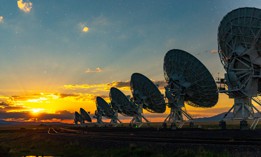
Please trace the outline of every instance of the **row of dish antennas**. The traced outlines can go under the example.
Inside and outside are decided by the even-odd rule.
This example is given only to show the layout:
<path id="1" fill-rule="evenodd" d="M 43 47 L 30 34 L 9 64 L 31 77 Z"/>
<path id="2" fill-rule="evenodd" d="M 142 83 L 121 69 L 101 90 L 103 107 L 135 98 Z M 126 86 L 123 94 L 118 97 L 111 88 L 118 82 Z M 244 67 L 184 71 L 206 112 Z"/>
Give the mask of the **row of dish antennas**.
<path id="1" fill-rule="evenodd" d="M 164 74 L 167 85 L 165 87 L 165 98 L 164 96 L 153 82 L 145 76 L 139 73 L 133 73 L 130 82 L 130 87 L 132 95 L 132 99 L 116 88 L 112 87 L 109 95 L 111 101 L 109 105 L 102 97 L 96 97 L 96 105 L 97 109 L 94 116 L 97 120 L 97 122 L 100 126 L 105 125 L 101 118 L 104 117 L 111 119 L 110 125 L 115 126 L 122 122 L 118 118 L 118 114 L 122 114 L 124 116 L 133 117 L 129 125 L 132 127 L 141 127 L 144 122 L 148 125 L 150 124 L 149 120 L 143 115 L 143 109 L 153 113 L 164 113 L 167 105 L 170 109 L 170 113 L 163 122 L 163 127 L 170 125 L 171 128 L 181 128 L 187 121 L 192 127 L 194 124 L 192 118 L 185 108 L 185 104 L 187 104 L 196 107 L 212 107 L 217 103 L 218 97 L 218 90 L 215 81 L 210 73 L 200 61 L 190 54 L 182 50 L 174 49 L 167 52 L 164 59 Z"/>
<path id="2" fill-rule="evenodd" d="M 76 124 L 80 123 L 78 124 L 83 125 L 86 123 L 84 122 L 90 122 L 91 124 L 92 120 L 90 114 L 90 112 L 86 112 L 83 108 L 80 108 L 80 113 L 76 111 L 75 112 L 74 119 L 74 123 Z"/>
<path id="3" fill-rule="evenodd" d="M 258 96 L 261 94 L 261 9 L 247 7 L 236 9 L 225 15 L 220 23 L 218 30 L 218 51 L 221 62 L 226 72 L 224 78 L 220 79 L 216 82 L 205 66 L 196 58 L 190 54 L 182 50 L 175 49 L 168 51 L 164 58 L 164 64 L 163 66 L 165 79 L 167 84 L 165 87 L 165 95 L 166 101 L 155 84 L 142 74 L 134 73 L 131 77 L 130 85 L 133 98 L 129 99 L 120 91 L 113 87 L 110 92 L 111 105 L 110 105 L 100 97 L 97 97 L 97 108 L 96 115 L 98 123 L 102 123 L 101 117 L 105 116 L 112 119 L 111 123 L 115 124 L 119 121 L 117 115 L 119 113 L 124 115 L 133 117 L 130 124 L 132 125 L 141 126 L 143 118 L 148 124 L 148 120 L 142 115 L 142 109 L 146 109 L 150 112 L 157 113 L 164 113 L 167 105 L 170 109 L 170 113 L 162 124 L 166 127 L 169 122 L 172 127 L 182 127 L 185 122 L 193 122 L 193 118 L 185 111 L 185 104 L 197 107 L 209 108 L 214 106 L 218 100 L 218 92 L 227 94 L 229 98 L 234 99 L 234 104 L 228 111 L 220 121 L 220 126 L 226 129 L 226 120 L 240 120 L 240 128 L 243 129 L 249 128 L 254 130 L 260 119 L 260 111 L 253 105 L 252 101 L 261 106 Z M 252 124 L 248 127 L 248 120 L 252 120 Z"/>

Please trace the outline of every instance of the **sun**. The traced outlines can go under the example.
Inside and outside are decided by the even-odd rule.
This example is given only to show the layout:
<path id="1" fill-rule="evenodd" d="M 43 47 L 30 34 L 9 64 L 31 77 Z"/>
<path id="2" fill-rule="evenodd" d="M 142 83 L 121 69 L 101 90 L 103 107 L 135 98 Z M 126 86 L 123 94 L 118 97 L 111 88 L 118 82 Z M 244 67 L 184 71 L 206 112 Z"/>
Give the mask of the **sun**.
<path id="1" fill-rule="evenodd" d="M 34 115 L 39 115 L 39 113 L 42 113 L 40 112 L 44 110 L 41 108 L 33 108 L 32 110 L 31 108 L 31 113 Z"/>

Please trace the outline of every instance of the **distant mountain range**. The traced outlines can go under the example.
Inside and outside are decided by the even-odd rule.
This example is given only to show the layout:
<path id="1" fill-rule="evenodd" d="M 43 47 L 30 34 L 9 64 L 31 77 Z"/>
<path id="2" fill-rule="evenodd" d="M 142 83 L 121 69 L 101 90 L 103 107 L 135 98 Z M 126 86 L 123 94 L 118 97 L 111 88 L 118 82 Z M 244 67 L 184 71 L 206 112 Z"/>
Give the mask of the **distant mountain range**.
<path id="1" fill-rule="evenodd" d="M 0 120 L 0 126 L 9 125 L 42 125 L 40 124 L 45 125 L 65 125 L 68 123 L 54 122 L 22 122 L 12 121 L 8 121 Z M 219 122 L 223 118 L 226 113 L 226 112 L 222 113 L 221 113 L 211 117 L 196 118 L 195 117 L 194 122 Z M 232 114 L 234 113 L 229 113 L 227 116 L 227 118 L 232 117 Z"/>
<path id="2" fill-rule="evenodd" d="M 193 120 L 196 122 L 211 122 L 209 121 L 214 122 L 218 122 L 225 116 L 226 112 L 220 114 L 218 114 L 214 116 L 210 117 L 197 118 Z M 232 113 L 229 113 L 227 117 L 232 117 Z"/>
<path id="3" fill-rule="evenodd" d="M 67 123 L 55 122 L 43 122 L 45 123 L 39 122 L 24 122 L 10 121 L 0 120 L 0 126 L 11 125 L 42 125 L 40 124 L 45 125 L 64 125 Z"/>

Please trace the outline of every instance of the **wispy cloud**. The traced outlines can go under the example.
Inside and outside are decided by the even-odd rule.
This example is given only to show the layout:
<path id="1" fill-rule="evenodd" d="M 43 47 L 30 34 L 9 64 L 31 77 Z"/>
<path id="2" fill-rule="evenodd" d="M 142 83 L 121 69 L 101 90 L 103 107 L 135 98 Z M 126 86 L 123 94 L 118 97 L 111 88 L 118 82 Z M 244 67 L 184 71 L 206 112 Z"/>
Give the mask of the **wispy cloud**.
<path id="1" fill-rule="evenodd" d="M 96 26 L 105 26 L 110 25 L 109 19 L 107 17 L 103 16 L 98 16 L 100 17 L 96 17 L 92 22 L 93 25 Z"/>
<path id="2" fill-rule="evenodd" d="M 0 24 L 4 22 L 4 17 L 2 16 L 0 16 Z"/>
<path id="3" fill-rule="evenodd" d="M 95 91 L 109 91 L 111 87 L 115 87 L 120 89 L 121 90 L 129 91 L 130 89 L 130 81 L 114 81 L 109 83 L 93 84 L 72 84 L 64 85 L 63 87 L 66 89 L 74 90 L 83 89 L 91 89 Z M 161 90 L 163 90 L 166 85 L 166 82 L 162 80 L 163 81 L 153 81 L 156 86 Z"/>
<path id="4" fill-rule="evenodd" d="M 218 50 L 214 49 L 213 49 L 209 51 L 211 54 L 217 54 L 218 52 Z"/>
<path id="5" fill-rule="evenodd" d="M 25 2 L 22 0 L 17 0 L 17 4 L 19 9 L 26 13 L 29 13 L 31 11 L 32 7 L 32 2 L 28 1 L 28 0 Z"/>
<path id="6" fill-rule="evenodd" d="M 99 73 L 103 71 L 104 70 L 99 67 L 98 67 L 94 69 L 89 68 L 84 72 L 86 73 Z"/>

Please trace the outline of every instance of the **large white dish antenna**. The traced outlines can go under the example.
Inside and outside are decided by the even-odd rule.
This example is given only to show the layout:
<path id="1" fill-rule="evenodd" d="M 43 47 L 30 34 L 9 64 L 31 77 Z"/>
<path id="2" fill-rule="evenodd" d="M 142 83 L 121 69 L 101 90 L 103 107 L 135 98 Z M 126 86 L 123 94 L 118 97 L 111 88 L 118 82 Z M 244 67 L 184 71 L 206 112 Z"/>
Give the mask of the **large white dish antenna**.
<path id="1" fill-rule="evenodd" d="M 258 109 L 252 104 L 251 99 L 260 104 L 260 102 L 253 98 L 260 94 L 261 84 L 261 16 L 261 10 L 257 8 L 244 7 L 236 9 L 230 12 L 224 17 L 220 23 L 218 30 L 218 37 L 219 53 L 221 61 L 222 62 L 227 73 L 225 75 L 225 83 L 229 88 L 226 90 L 220 91 L 228 94 L 230 98 L 234 98 L 235 101 L 233 107 L 227 112 L 233 111 L 233 119 L 237 119 L 241 120 L 241 128 L 247 127 L 246 119 L 255 119 L 255 120 L 251 127 L 255 129 L 256 120 L 258 123 L 259 115 L 256 118 L 254 111 L 256 111 L 259 113 Z M 223 117 L 226 118 L 227 114 Z"/>
<path id="2" fill-rule="evenodd" d="M 111 104 L 115 111 L 117 111 L 121 114 L 125 116 L 129 116 L 134 118 L 130 121 L 130 126 L 134 126 L 139 127 L 142 125 L 142 117 L 146 122 L 150 122 L 142 115 L 142 109 L 136 104 L 127 98 L 124 93 L 122 93 L 119 89 L 112 87 L 110 90 L 110 94 Z"/>
<path id="3" fill-rule="evenodd" d="M 114 87 L 113 86 L 110 90 L 110 96 L 111 104 L 113 108 L 113 109 L 119 111 L 117 112 L 126 116 L 130 116 L 132 117 L 136 115 L 138 111 L 138 107 L 129 100 L 124 93 L 123 93 L 118 89 Z"/>
<path id="4" fill-rule="evenodd" d="M 98 96 L 97 98 L 96 96 L 96 105 L 98 113 L 107 118 L 111 119 L 111 122 L 110 123 L 114 125 L 115 123 L 116 125 L 118 120 L 121 124 L 121 122 L 118 118 L 117 113 L 115 113 L 109 104 L 102 98 Z"/>
<path id="5" fill-rule="evenodd" d="M 255 97 L 259 94 L 261 87 L 260 88 L 261 80 L 260 82 L 261 64 L 261 9 L 253 8 L 245 7 L 247 8 L 239 8 L 234 10 L 230 12 L 224 17 L 220 23 L 218 30 L 218 39 L 219 51 L 221 61 L 224 65 L 224 67 L 227 72 L 226 76 L 226 80 L 229 90 L 233 90 L 236 92 L 230 92 L 230 97 L 234 97 L 238 95 L 251 97 Z"/>
<path id="6" fill-rule="evenodd" d="M 196 107 L 212 107 L 216 104 L 218 100 L 218 96 L 217 87 L 214 79 L 211 74 L 205 66 L 196 58 L 192 55 L 185 51 L 177 49 L 174 49 L 167 52 L 164 58 L 164 75 L 167 82 L 173 90 L 177 90 L 172 94 L 180 94 L 175 96 L 180 96 L 182 93 L 182 99 L 189 105 Z"/>
<path id="7" fill-rule="evenodd" d="M 176 126 L 176 123 L 180 123 L 180 128 L 184 123 L 183 115 L 190 120 L 193 118 L 182 108 L 185 107 L 185 103 L 192 106 L 197 107 L 212 107 L 216 104 L 218 100 L 218 96 L 217 87 L 215 81 L 210 73 L 204 65 L 196 58 L 192 55 L 185 51 L 177 49 L 174 49 L 167 52 L 164 58 L 164 66 L 163 64 L 164 74 L 165 78 L 168 85 L 164 88 L 166 89 L 165 93 L 168 100 L 168 105 L 171 109 L 171 111 L 167 118 L 165 119 L 164 124 L 165 125 L 170 122 L 173 126 Z"/>
<path id="8" fill-rule="evenodd" d="M 133 73 L 131 77 L 130 85 L 132 93 L 134 100 L 134 102 L 138 104 L 142 104 L 144 109 L 148 110 L 150 112 L 162 113 L 165 112 L 166 108 L 164 97 L 154 83 L 145 76 L 139 73 Z"/>

